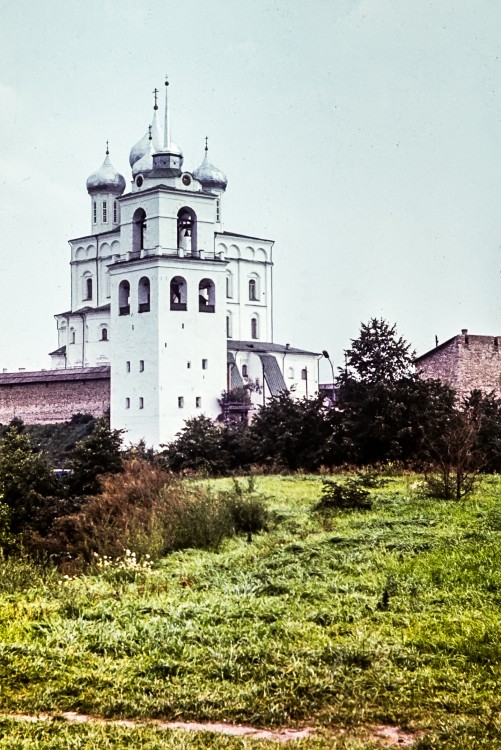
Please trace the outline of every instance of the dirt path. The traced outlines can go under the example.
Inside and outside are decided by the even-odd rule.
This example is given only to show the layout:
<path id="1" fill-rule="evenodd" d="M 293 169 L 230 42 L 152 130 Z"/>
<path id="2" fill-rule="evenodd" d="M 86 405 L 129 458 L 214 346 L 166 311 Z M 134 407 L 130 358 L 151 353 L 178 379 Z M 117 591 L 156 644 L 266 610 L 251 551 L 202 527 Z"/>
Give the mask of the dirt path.
<path id="1" fill-rule="evenodd" d="M 30 723 L 64 719 L 69 723 L 88 723 L 133 728 L 149 725 L 161 729 L 200 732 L 205 731 L 234 736 L 271 740 L 278 742 L 285 742 L 306 738 L 314 734 L 314 728 L 310 727 L 274 730 L 259 729 L 255 727 L 235 724 L 204 722 L 163 722 L 159 720 L 152 720 L 104 719 L 74 712 L 64 712 L 56 714 L 41 713 L 37 715 L 13 714 L 0 713 L 0 719 L 7 719 Z M 368 735 L 371 739 L 379 741 L 383 746 L 392 747 L 411 747 L 418 737 L 397 727 L 382 725 L 367 727 Z M 342 730 L 339 734 L 347 734 Z"/>

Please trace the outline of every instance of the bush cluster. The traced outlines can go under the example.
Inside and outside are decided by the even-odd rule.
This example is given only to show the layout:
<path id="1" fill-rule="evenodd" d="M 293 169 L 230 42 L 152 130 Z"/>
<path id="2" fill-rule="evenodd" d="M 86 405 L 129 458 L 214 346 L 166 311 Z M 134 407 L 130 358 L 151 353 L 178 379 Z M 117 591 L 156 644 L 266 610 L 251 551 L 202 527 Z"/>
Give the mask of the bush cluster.
<path id="1" fill-rule="evenodd" d="M 132 561 L 125 556 L 127 548 L 138 560 L 155 559 L 171 551 L 186 548 L 216 548 L 224 538 L 235 534 L 256 532 L 265 528 L 267 517 L 263 499 L 256 491 L 252 480 L 246 485 L 235 480 L 230 489 L 220 493 L 213 493 L 209 486 L 198 482 L 187 482 L 166 469 L 165 464 L 142 444 L 124 453 L 121 447 L 121 435 L 102 420 L 96 423 L 92 433 L 77 443 L 68 455 L 69 472 L 57 480 L 43 454 L 33 446 L 22 424 L 17 422 L 6 429 L 0 440 L 0 549 L 7 553 L 23 548 L 42 559 L 51 559 L 72 569 L 111 560 Z"/>

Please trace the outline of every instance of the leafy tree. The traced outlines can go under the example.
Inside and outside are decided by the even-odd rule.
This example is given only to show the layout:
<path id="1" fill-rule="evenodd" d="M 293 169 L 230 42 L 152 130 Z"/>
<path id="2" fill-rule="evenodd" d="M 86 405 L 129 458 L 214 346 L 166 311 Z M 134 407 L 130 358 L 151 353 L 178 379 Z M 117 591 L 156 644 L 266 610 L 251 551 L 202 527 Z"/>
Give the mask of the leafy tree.
<path id="1" fill-rule="evenodd" d="M 477 448 L 482 451 L 484 458 L 484 470 L 490 472 L 501 472 L 501 399 L 496 398 L 493 393 L 485 394 L 478 390 L 473 390 L 468 397 L 464 399 L 463 404 L 464 409 L 478 425 L 477 442 Z"/>
<path id="2" fill-rule="evenodd" d="M 200 471 L 211 474 L 221 474 L 227 470 L 229 462 L 229 456 L 223 445 L 223 429 L 203 414 L 196 417 L 186 420 L 184 428 L 177 434 L 175 440 L 168 445 L 165 454 L 167 466 L 174 471 L 180 471 L 187 470 Z"/>
<path id="3" fill-rule="evenodd" d="M 427 441 L 427 448 L 430 461 L 430 466 L 425 476 L 428 492 L 434 497 L 459 500 L 473 491 L 478 481 L 478 476 L 485 466 L 486 456 L 479 444 L 479 436 L 481 425 L 471 410 L 454 408 L 442 420 L 441 429 Z"/>
<path id="4" fill-rule="evenodd" d="M 410 376 L 413 372 L 413 355 L 410 351 L 410 345 L 403 338 L 398 336 L 395 325 L 391 326 L 385 319 L 372 318 L 367 324 L 362 324 L 359 337 L 351 341 L 351 347 L 345 351 L 346 367 L 343 371 L 340 367 L 340 381 L 355 380 L 366 383 L 395 382 L 404 377 Z"/>
<path id="5" fill-rule="evenodd" d="M 397 335 L 395 326 L 390 326 L 386 321 L 374 318 L 366 325 L 362 325 L 359 338 L 352 341 L 352 347 L 346 352 L 347 368 L 341 372 L 339 380 L 339 407 L 341 414 L 338 443 L 343 461 L 364 465 L 388 460 L 413 461 L 426 458 L 423 448 L 425 432 L 428 437 L 440 430 L 444 415 L 454 408 L 455 394 L 452 389 L 438 381 L 423 380 L 413 371 L 413 362 L 410 346 L 403 338 Z"/>
<path id="6" fill-rule="evenodd" d="M 73 495 L 80 496 L 94 495 L 99 493 L 100 489 L 99 477 L 109 474 L 118 473 L 123 470 L 123 462 L 121 450 L 121 430 L 110 429 L 105 419 L 101 418 L 97 421 L 91 434 L 76 443 L 69 455 L 68 465 L 71 471 L 67 481 L 68 492 Z"/>
<path id="7" fill-rule="evenodd" d="M 28 436 L 24 431 L 24 425 L 17 423 L 10 426 L 0 440 L 0 503 L 8 508 L 10 531 L 16 534 L 34 526 L 40 509 L 47 504 L 48 498 L 52 498 L 60 494 L 61 489 L 48 464 L 43 454 L 34 449 Z"/>
<path id="8" fill-rule="evenodd" d="M 277 396 L 269 399 L 260 409 L 249 428 L 256 448 L 258 461 L 279 466 L 291 470 L 303 469 L 314 470 L 323 464 L 331 462 L 330 455 L 333 432 L 332 413 L 324 408 L 323 397 L 293 399 L 289 392 L 283 392 Z"/>

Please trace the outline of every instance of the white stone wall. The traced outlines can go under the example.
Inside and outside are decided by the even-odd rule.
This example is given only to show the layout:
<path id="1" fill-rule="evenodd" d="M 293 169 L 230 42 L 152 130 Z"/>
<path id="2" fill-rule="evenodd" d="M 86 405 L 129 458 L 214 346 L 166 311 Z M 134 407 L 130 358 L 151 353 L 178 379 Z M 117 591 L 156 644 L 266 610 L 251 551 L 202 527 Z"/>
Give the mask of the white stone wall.
<path id="1" fill-rule="evenodd" d="M 264 240 L 253 240 L 252 238 L 223 235 L 218 234 L 216 238 L 216 254 L 226 258 L 228 262 L 227 271 L 227 312 L 230 322 L 230 338 L 237 340 L 250 340 L 254 338 L 260 341 L 269 342 L 273 341 L 272 317 L 272 252 L 273 242 Z M 252 279 L 255 283 L 255 299 L 250 299 L 249 283 Z M 253 317 L 257 320 L 257 329 L 255 337 L 252 324 Z"/>
<path id="2" fill-rule="evenodd" d="M 184 425 L 185 420 L 203 413 L 215 419 L 219 413 L 218 398 L 226 386 L 225 292 L 225 263 L 193 259 L 156 257 L 114 265 L 111 269 L 111 325 L 113 333 L 111 345 L 111 425 L 125 429 L 127 442 L 136 442 L 141 439 L 156 447 L 172 439 Z M 187 286 L 187 310 L 170 310 L 170 281 L 175 276 L 185 278 Z M 208 277 L 215 284 L 215 312 L 199 312 L 199 282 Z M 150 312 L 138 313 L 138 282 L 144 275 L 150 279 Z M 124 278 L 130 283 L 130 315 L 119 315 L 118 302 L 119 284 Z M 202 367 L 202 360 L 206 360 L 206 368 Z M 140 361 L 145 367 L 141 372 Z"/>

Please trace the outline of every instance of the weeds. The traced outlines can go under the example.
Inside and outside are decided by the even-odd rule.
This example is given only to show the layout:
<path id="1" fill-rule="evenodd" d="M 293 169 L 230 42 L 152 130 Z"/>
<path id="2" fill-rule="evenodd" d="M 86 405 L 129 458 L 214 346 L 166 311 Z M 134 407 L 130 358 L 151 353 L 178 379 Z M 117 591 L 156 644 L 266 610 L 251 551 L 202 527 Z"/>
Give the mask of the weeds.
<path id="1" fill-rule="evenodd" d="M 343 482 L 327 479 L 322 480 L 321 500 L 316 507 L 316 510 L 326 511 L 327 510 L 370 510 L 373 506 L 367 486 L 365 477 L 361 478 L 355 476 L 347 479 Z M 373 486 L 372 481 L 368 486 Z"/>
<path id="2" fill-rule="evenodd" d="M 176 549 L 144 571 L 136 547 L 138 573 L 121 573 L 119 561 L 58 586 L 53 573 L 19 560 L 0 565 L 0 709 L 7 712 L 77 711 L 101 716 L 223 721 L 268 726 L 280 726 L 314 722 L 315 726 L 342 727 L 346 734 L 298 742 L 297 747 L 366 748 L 379 746 L 361 729 L 382 723 L 422 730 L 415 748 L 500 748 L 501 732 L 496 716 L 499 711 L 501 544 L 498 530 L 501 482 L 495 477 L 468 503 L 437 503 L 408 493 L 409 479 L 391 479 L 391 487 L 378 490 L 378 504 L 366 513 L 333 513 L 331 530 L 326 532 L 321 515 L 310 512 L 319 499 L 320 477 L 283 477 L 259 479 L 271 517 L 281 519 L 247 545 L 245 537 L 229 536 L 214 549 Z M 121 729 L 52 727 L 15 729 L 4 724 L 0 727 L 12 741 L 4 747 L 28 746 L 40 732 L 39 747 L 79 747 L 172 746 L 183 747 L 184 738 L 138 730 L 126 739 Z M 187 495 L 195 504 L 199 489 L 208 509 L 211 502 L 224 504 L 221 495 L 233 491 L 229 479 L 210 484 L 185 482 Z M 261 747 L 253 741 L 202 737 L 186 740 L 186 747 Z"/>

